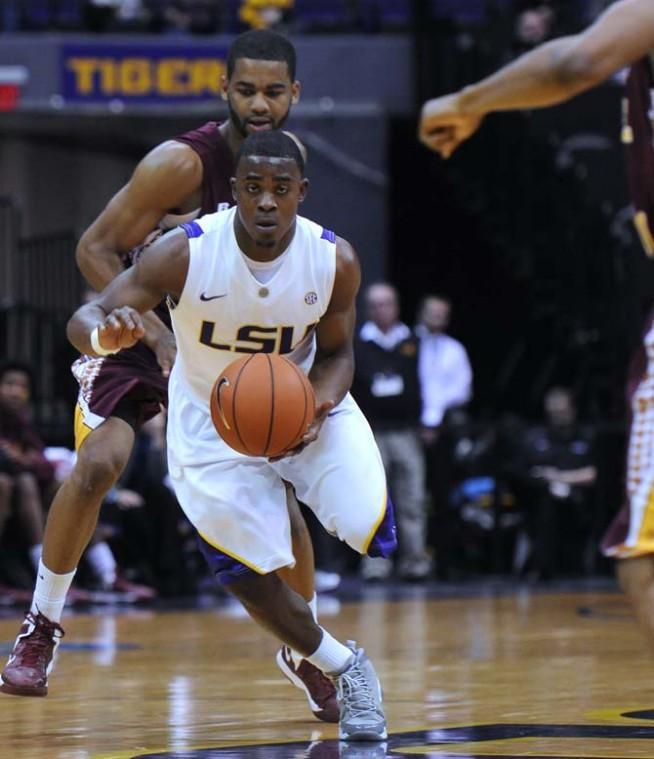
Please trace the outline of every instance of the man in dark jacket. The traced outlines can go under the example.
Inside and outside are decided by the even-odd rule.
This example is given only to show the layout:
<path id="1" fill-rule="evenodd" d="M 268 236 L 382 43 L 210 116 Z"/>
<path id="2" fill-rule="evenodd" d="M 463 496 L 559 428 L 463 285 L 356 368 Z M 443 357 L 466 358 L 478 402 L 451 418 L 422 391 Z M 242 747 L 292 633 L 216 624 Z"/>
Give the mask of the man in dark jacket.
<path id="1" fill-rule="evenodd" d="M 382 456 L 396 512 L 399 537 L 398 575 L 409 580 L 423 580 L 430 571 L 430 562 L 425 550 L 426 520 L 425 463 L 418 432 L 420 423 L 421 399 L 417 365 L 418 342 L 407 325 L 399 321 L 399 301 L 396 289 L 389 284 L 379 283 L 369 287 L 365 293 L 368 320 L 363 326 L 355 343 L 355 373 L 353 392 L 372 428 Z M 389 575 L 392 567 L 389 560 L 365 557 L 362 564 L 362 574 L 365 579 L 383 579 Z"/>

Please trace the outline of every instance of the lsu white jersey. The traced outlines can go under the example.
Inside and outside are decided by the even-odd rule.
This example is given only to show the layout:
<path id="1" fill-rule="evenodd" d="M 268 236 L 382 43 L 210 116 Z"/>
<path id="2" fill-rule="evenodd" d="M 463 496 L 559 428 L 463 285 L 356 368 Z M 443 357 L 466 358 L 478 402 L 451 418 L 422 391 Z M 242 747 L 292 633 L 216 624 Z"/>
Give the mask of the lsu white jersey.
<path id="1" fill-rule="evenodd" d="M 308 373 L 315 353 L 315 327 L 327 309 L 331 298 L 335 275 L 336 257 L 336 238 L 334 233 L 307 219 L 298 216 L 294 236 L 283 256 L 280 267 L 269 281 L 263 284 L 256 279 L 238 245 L 234 230 L 236 207 L 228 210 L 206 215 L 183 226 L 189 238 L 190 253 L 188 271 L 183 291 L 176 305 L 171 308 L 171 319 L 177 343 L 177 355 L 170 382 L 171 394 L 188 393 L 195 402 L 208 408 L 210 392 L 217 377 L 229 364 L 247 354 L 262 352 L 283 354 Z"/>

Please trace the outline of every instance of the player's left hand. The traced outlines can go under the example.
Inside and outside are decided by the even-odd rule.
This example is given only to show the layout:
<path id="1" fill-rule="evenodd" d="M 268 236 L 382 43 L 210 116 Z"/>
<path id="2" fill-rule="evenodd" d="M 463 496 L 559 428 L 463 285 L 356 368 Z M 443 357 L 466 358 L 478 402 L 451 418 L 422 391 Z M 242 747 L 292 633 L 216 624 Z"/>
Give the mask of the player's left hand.
<path id="1" fill-rule="evenodd" d="M 299 443 L 296 447 L 276 457 L 271 457 L 269 461 L 276 461 L 297 455 L 311 443 L 315 441 L 318 437 L 320 430 L 328 415 L 335 405 L 334 401 L 326 401 L 318 406 L 313 421 Z"/>

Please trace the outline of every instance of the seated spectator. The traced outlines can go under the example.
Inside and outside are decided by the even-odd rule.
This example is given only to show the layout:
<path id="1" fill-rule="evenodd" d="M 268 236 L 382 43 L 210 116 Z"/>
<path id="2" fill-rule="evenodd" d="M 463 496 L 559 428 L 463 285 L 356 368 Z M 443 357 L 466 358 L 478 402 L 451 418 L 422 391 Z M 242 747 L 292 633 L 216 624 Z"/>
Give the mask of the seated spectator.
<path id="1" fill-rule="evenodd" d="M 32 377 L 30 368 L 20 362 L 7 362 L 0 369 L 0 472 L 3 476 L 3 490 L 8 494 L 5 509 L 14 513 L 21 532 L 21 538 L 28 552 L 32 566 L 36 572 L 41 556 L 45 514 L 56 487 L 53 467 L 44 455 L 44 445 L 30 419 L 30 403 L 32 392 Z"/>
<path id="2" fill-rule="evenodd" d="M 398 573 L 404 580 L 423 580 L 430 571 L 430 561 L 425 548 L 426 521 L 425 464 L 419 436 L 420 411 L 421 407 L 418 374 L 418 342 L 407 325 L 399 321 L 399 301 L 396 289 L 388 284 L 381 283 L 369 286 L 364 295 L 369 320 L 363 326 L 355 343 L 355 372 L 353 393 L 371 425 L 384 462 L 398 527 Z M 364 557 L 361 566 L 363 579 L 382 579 L 390 574 L 392 566 L 389 560 Z"/>
<path id="3" fill-rule="evenodd" d="M 544 396 L 544 424 L 528 427 L 516 439 L 514 448 L 505 468 L 512 480 L 513 488 L 526 518 L 526 533 L 522 548 L 517 555 L 518 571 L 528 571 L 532 577 L 546 579 L 558 574 L 583 572 L 587 552 L 596 550 L 591 536 L 593 487 L 597 477 L 594 454 L 594 434 L 592 429 L 579 423 L 573 395 L 569 388 L 553 387 Z"/>

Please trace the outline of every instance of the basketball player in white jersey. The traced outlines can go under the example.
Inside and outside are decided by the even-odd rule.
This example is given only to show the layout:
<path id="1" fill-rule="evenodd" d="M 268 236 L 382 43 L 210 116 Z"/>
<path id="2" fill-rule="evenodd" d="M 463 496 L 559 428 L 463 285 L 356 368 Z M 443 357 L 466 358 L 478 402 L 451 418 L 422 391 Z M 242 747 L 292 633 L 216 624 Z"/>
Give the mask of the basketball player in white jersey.
<path id="1" fill-rule="evenodd" d="M 347 242 L 296 213 L 309 185 L 303 177 L 303 159 L 294 141 L 280 132 L 264 132 L 247 138 L 240 149 L 232 185 L 236 208 L 202 217 L 165 236 L 144 253 L 138 263 L 115 279 L 95 301 L 79 309 L 69 322 L 68 337 L 81 352 L 102 355 L 131 346 L 144 335 L 142 315 L 168 294 L 178 353 L 171 376 L 168 437 L 170 473 L 178 499 L 204 542 L 205 555 L 217 577 L 242 603 L 255 620 L 335 681 L 340 707 L 340 737 L 345 740 L 382 740 L 387 737 L 379 681 L 362 649 L 340 643 L 316 623 L 306 601 L 278 578 L 274 570 L 294 564 L 283 480 L 290 483 L 327 529 L 361 553 L 388 555 L 397 544 L 381 459 L 368 424 L 348 392 L 353 376 L 353 332 L 360 271 L 355 252 Z M 316 393 L 317 415 L 299 447 L 276 461 L 245 456 L 230 449 L 217 435 L 209 411 L 210 391 L 217 375 L 241 353 L 284 352 L 307 373 Z"/>

